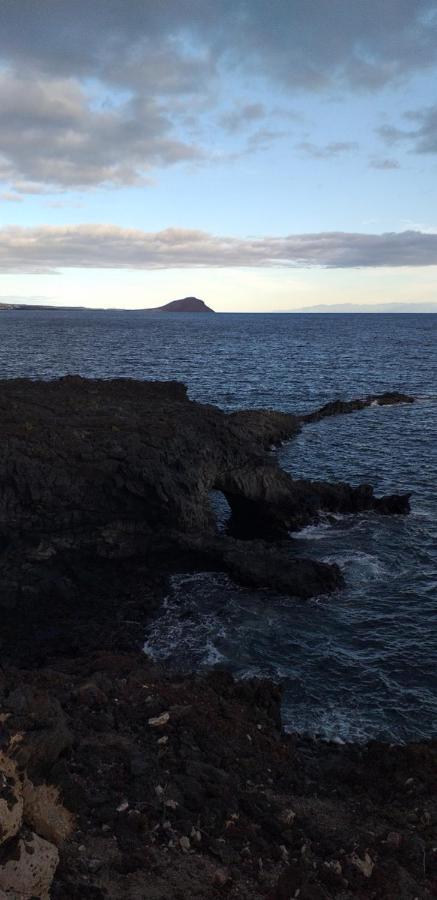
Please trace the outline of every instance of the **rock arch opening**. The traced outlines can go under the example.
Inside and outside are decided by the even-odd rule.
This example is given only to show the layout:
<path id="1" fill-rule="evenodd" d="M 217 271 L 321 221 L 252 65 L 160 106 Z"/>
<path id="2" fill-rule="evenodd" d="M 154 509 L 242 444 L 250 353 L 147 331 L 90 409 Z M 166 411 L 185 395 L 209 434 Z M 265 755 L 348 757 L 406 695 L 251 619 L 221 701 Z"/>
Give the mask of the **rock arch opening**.
<path id="1" fill-rule="evenodd" d="M 210 504 L 214 517 L 217 532 L 222 533 L 226 532 L 228 529 L 231 517 L 232 511 L 225 494 L 220 490 L 214 488 L 209 491 L 209 496 Z"/>

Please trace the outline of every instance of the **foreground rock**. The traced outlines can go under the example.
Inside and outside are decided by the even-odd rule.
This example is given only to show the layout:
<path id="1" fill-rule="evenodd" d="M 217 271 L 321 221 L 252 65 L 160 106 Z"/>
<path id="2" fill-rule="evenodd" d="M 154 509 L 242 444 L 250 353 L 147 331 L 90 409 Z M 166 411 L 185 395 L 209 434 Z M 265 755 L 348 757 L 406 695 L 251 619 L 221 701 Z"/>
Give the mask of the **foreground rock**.
<path id="1" fill-rule="evenodd" d="M 11 792 L 24 798 L 0 854 L 0 889 L 15 859 L 15 878 L 29 860 L 45 860 L 45 882 L 35 888 L 35 897 L 47 897 L 47 877 L 52 900 L 141 900 L 212 900 L 224 895 L 231 900 L 318 898 L 393 900 L 434 898 L 437 882 L 437 743 L 397 746 L 341 747 L 284 735 L 280 728 L 280 688 L 266 682 L 235 683 L 230 675 L 219 671 L 202 677 L 168 678 L 143 656 L 132 654 L 95 654 L 36 671 L 4 670 L 0 687 L 0 707 L 5 717 L 3 741 L 13 762 Z M 32 758 L 33 803 L 27 801 L 22 772 Z M 32 893 L 5 893 L 9 897 L 31 898 Z M 21 858 L 23 844 L 36 851 Z"/>
<path id="2" fill-rule="evenodd" d="M 0 897 L 33 900 L 36 896 L 40 900 L 49 900 L 52 881 L 59 862 L 59 847 L 73 832 L 74 818 L 63 806 L 59 799 L 59 792 L 57 788 L 43 784 L 36 787 L 18 764 L 19 753 L 17 747 L 26 737 L 24 732 L 12 734 L 3 729 L 2 742 L 4 749 L 0 754 Z M 1 710 L 2 722 L 12 717 L 12 712 L 5 713 Z M 30 729 L 35 723 L 27 722 Z"/>

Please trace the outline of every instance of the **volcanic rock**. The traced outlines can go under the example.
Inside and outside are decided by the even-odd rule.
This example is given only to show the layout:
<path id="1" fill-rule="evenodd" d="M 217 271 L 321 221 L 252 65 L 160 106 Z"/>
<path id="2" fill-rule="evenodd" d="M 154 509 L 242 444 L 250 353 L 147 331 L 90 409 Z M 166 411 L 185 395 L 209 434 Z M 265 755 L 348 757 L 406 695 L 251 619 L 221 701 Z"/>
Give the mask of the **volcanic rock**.
<path id="1" fill-rule="evenodd" d="M 437 743 L 343 746 L 282 734 L 280 724 L 281 687 L 265 681 L 235 681 L 229 673 L 219 670 L 201 675 L 171 676 L 141 654 L 98 654 L 60 660 L 49 668 L 30 671 L 5 668 L 3 672 L 0 699 L 12 735 L 18 724 L 15 699 L 19 690 L 48 693 L 61 708 L 73 736 L 71 746 L 54 761 L 51 753 L 42 765 L 53 788 L 39 793 L 37 808 L 44 816 L 37 827 L 46 828 L 46 809 L 58 795 L 76 821 L 76 830 L 67 832 L 57 851 L 51 843 L 50 859 L 61 858 L 50 889 L 51 900 L 94 900 L 151 897 L 161 900 L 213 900 L 222 889 L 230 900 L 283 899 L 296 896 L 354 900 L 431 898 L 435 895 L 437 820 Z M 106 687 L 107 709 L 86 711 L 77 701 L 77 693 L 86 678 Z M 0 855 L 0 870 L 6 859 L 27 862 L 20 851 L 31 835 L 23 825 L 17 837 L 5 842 Z M 157 711 L 170 710 L 166 744 L 157 744 L 157 731 L 147 723 L 152 697 Z M 34 725 L 30 707 L 19 719 L 23 745 L 30 739 Z M 218 868 L 230 874 L 225 885 L 214 877 Z M 137 753 L 145 762 L 140 768 L 130 764 Z M 387 840 L 394 829 L 400 840 Z M 39 854 L 45 844 L 31 844 Z M 17 879 L 21 865 L 14 865 L 14 875 Z"/>
<path id="2" fill-rule="evenodd" d="M 415 402 L 413 397 L 399 392 L 384 392 L 386 393 L 370 395 L 364 398 L 347 401 L 336 400 L 328 403 L 316 411 L 300 416 L 299 418 L 301 422 L 306 423 L 315 422 L 327 417 L 352 413 L 373 405 L 380 406 L 392 405 L 405 403 L 408 404 Z"/>
<path id="3" fill-rule="evenodd" d="M 59 621 L 65 623 L 73 608 L 80 612 L 80 599 L 85 592 L 87 604 L 124 596 L 131 585 L 138 604 L 138 565 L 150 573 L 175 564 L 179 554 L 185 554 L 184 564 L 195 568 L 199 561 L 213 554 L 225 570 L 248 583 L 284 590 L 305 597 L 335 588 L 340 582 L 338 569 L 293 559 L 283 550 L 246 544 L 245 550 L 229 540 L 283 540 L 292 531 L 317 521 L 322 511 L 348 513 L 370 510 L 386 514 L 408 512 L 408 495 L 376 498 L 371 487 L 298 480 L 284 472 L 266 448 L 296 434 L 301 426 L 297 417 L 269 410 L 256 410 L 227 414 L 216 407 L 189 401 L 185 386 L 175 382 L 137 382 L 127 379 L 104 381 L 67 377 L 46 383 L 23 380 L 0 381 L 0 577 L 2 584 L 0 601 L 4 614 L 4 641 L 18 612 L 31 623 L 36 609 L 60 611 Z M 221 491 L 231 507 L 228 538 L 218 536 L 210 496 L 211 490 Z M 63 640 L 74 641 L 74 632 L 65 628 Z M 36 629 L 36 648 L 41 629 Z"/>
<path id="4" fill-rule="evenodd" d="M 145 620 L 163 597 L 169 572 L 219 567 L 245 583 L 265 586 L 303 598 L 341 586 L 339 568 L 299 558 L 288 531 L 318 520 L 321 511 L 407 513 L 407 496 L 375 497 L 372 487 L 296 480 L 282 470 L 268 448 L 297 433 L 304 419 L 267 410 L 226 414 L 215 407 L 191 402 L 181 384 L 89 381 L 71 377 L 43 384 L 24 380 L 0 381 L 0 550 L 2 667 L 0 677 L 0 897 L 94 900 L 152 897 L 156 900 L 213 900 L 222 892 L 231 900 L 315 898 L 433 898 L 437 882 L 437 744 L 339 746 L 281 733 L 281 687 L 266 681 L 236 681 L 225 671 L 174 677 L 141 654 L 124 652 L 141 642 Z M 232 508 L 228 533 L 218 533 L 210 498 L 211 490 L 222 491 Z"/>

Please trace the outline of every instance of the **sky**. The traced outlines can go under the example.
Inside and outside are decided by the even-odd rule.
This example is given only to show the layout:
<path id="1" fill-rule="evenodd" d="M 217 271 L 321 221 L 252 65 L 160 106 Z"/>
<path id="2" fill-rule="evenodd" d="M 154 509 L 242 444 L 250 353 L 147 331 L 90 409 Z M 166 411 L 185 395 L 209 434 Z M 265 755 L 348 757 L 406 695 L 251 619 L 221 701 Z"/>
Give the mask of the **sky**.
<path id="1" fill-rule="evenodd" d="M 437 0 L 83 0 L 0 0 L 0 301 L 133 308 L 153 307 L 190 294 L 201 298 L 218 311 L 283 311 L 335 304 L 437 303 Z"/>

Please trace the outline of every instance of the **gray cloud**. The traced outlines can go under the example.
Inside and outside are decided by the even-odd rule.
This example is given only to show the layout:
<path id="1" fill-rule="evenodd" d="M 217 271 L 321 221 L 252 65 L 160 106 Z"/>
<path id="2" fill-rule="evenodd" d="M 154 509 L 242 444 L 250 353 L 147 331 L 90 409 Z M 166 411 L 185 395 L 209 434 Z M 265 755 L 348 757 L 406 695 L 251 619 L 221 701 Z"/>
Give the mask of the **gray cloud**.
<path id="1" fill-rule="evenodd" d="M 78 225 L 74 226 L 48 226 L 32 228 L 4 227 L 0 229 L 0 272 L 47 273 L 63 268 L 85 268 L 152 269 L 219 267 L 313 267 L 346 268 L 392 266 L 422 266 L 437 265 L 437 234 L 407 231 L 401 233 L 367 234 L 334 232 L 245 239 L 214 235 L 200 231 L 177 228 L 171 228 L 155 233 L 122 228 L 112 225 Z"/>
<path id="2" fill-rule="evenodd" d="M 245 129 L 249 126 L 257 123 L 265 118 L 267 114 L 264 104 L 258 103 L 243 104 L 235 107 L 220 118 L 220 123 L 225 130 L 231 133 L 234 133 Z"/>
<path id="3" fill-rule="evenodd" d="M 24 193 L 38 191 L 41 184 L 80 188 L 104 183 L 115 184 L 132 184 L 142 180 L 153 164 L 170 164 L 200 157 L 199 149 L 174 138 L 171 123 L 154 102 L 137 96 L 122 103 L 118 107 L 99 110 L 91 108 L 88 98 L 78 84 L 67 79 L 42 78 L 30 80 L 5 72 L 0 75 L 0 176 L 14 185 L 15 189 Z"/>
<path id="4" fill-rule="evenodd" d="M 403 144 L 409 145 L 408 150 L 421 154 L 437 154 L 437 105 L 422 109 L 405 112 L 403 117 L 408 126 L 404 128 L 387 125 L 381 127 L 378 132 L 387 145 Z"/>
<path id="5" fill-rule="evenodd" d="M 358 149 L 358 144 L 355 142 L 334 142 L 324 145 L 316 145 L 310 142 L 305 141 L 296 145 L 296 149 L 303 155 L 315 159 L 329 159 L 342 156 Z"/>
<path id="6" fill-rule="evenodd" d="M 267 128 L 258 129 L 250 135 L 246 143 L 246 151 L 250 153 L 256 151 L 268 149 L 275 142 L 283 138 L 287 137 L 287 132 L 284 131 L 274 130 Z"/>
<path id="7" fill-rule="evenodd" d="M 390 146 L 394 146 L 401 143 L 412 136 L 413 132 L 390 125 L 383 125 L 376 130 L 386 145 Z"/>
<path id="8" fill-rule="evenodd" d="M 415 123 L 417 123 L 417 127 L 406 135 L 407 139 L 412 139 L 414 149 L 416 153 L 433 154 L 437 153 L 437 105 L 419 111 L 411 112 L 406 114 L 406 118 Z"/>
<path id="9" fill-rule="evenodd" d="M 143 0 L 74 0 L 43 0 L 39 3 L 29 0 L 2 0 L 2 24 L 0 38 L 0 52 L 7 58 L 35 65 L 57 75 L 97 75 L 118 84 L 144 82 L 148 56 L 162 53 L 167 63 L 169 51 L 178 64 L 184 59 L 188 81 L 197 76 L 196 61 L 203 64 L 222 58 L 231 66 L 256 67 L 258 73 L 281 79 L 285 84 L 318 89 L 335 80 L 361 87 L 375 87 L 397 79 L 405 73 L 426 68 L 437 59 L 437 12 L 434 0 L 375 0 L 352 3 L 348 0 L 332 0 L 328 3 L 312 0 L 223 0 L 168 0 L 158 3 L 148 3 Z M 178 90 L 178 80 L 168 73 L 168 64 L 164 65 L 167 90 Z"/>
<path id="10" fill-rule="evenodd" d="M 387 170 L 396 170 L 400 168 L 400 164 L 397 160 L 390 158 L 372 158 L 369 163 L 370 168 L 386 171 Z"/>
<path id="11" fill-rule="evenodd" d="M 239 101 L 221 120 L 221 127 L 231 133 L 258 122 L 260 138 L 247 146 L 248 152 L 278 135 L 271 125 L 274 110 L 264 110 L 258 99 L 259 85 L 270 83 L 293 95 L 297 90 L 318 91 L 329 89 L 374 90 L 437 63 L 437 9 L 434 0 L 393 0 L 357 2 L 342 0 L 232 0 L 166 0 L 154 3 L 143 0 L 19 0 L 1 0 L 0 62 L 0 179 L 10 184 L 21 183 L 22 189 L 91 187 L 102 184 L 123 185 L 140 182 L 153 166 L 165 166 L 203 156 L 200 121 L 204 112 L 215 111 L 217 122 L 227 92 L 247 94 L 247 85 L 251 82 L 254 100 Z M 334 143 L 330 148 L 312 148 L 318 159 L 343 152 Z M 428 147 L 428 136 L 423 132 L 423 148 Z M 186 138 L 190 126 L 196 138 Z"/>

